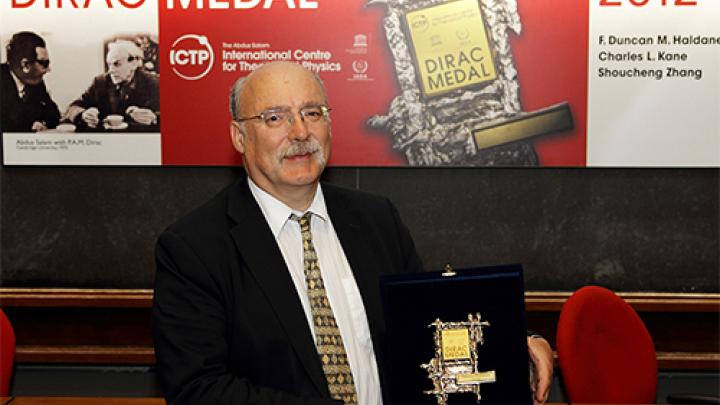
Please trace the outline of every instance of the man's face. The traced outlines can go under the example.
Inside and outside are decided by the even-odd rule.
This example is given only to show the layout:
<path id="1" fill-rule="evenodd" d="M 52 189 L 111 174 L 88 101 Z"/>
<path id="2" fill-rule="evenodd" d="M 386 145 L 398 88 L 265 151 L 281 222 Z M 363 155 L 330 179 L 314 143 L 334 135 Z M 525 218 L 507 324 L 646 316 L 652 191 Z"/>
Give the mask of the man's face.
<path id="1" fill-rule="evenodd" d="M 108 66 L 111 79 L 115 84 L 126 81 L 129 81 L 133 75 L 137 66 L 135 62 L 130 60 L 130 55 L 124 50 L 115 48 L 111 48 L 107 55 L 106 60 Z"/>
<path id="2" fill-rule="evenodd" d="M 310 119 L 302 120 L 299 111 L 305 108 L 327 104 L 325 94 L 313 75 L 297 64 L 271 64 L 259 71 L 247 82 L 241 96 L 242 104 L 241 117 L 249 117 L 270 111 L 290 111 L 291 122 L 274 128 L 269 126 L 261 119 L 248 120 L 242 125 L 236 122 L 232 123 L 233 141 L 236 148 L 242 154 L 247 171 L 255 183 L 276 197 L 294 188 L 305 187 L 316 184 L 330 155 L 331 133 L 329 121 L 324 117 L 312 123 Z"/>
<path id="3" fill-rule="evenodd" d="M 49 56 L 47 49 L 42 47 L 36 47 L 35 50 L 36 54 L 36 58 L 32 61 L 23 60 L 23 65 L 22 74 L 19 76 L 22 82 L 29 85 L 36 85 L 43 81 L 43 76 L 50 71 Z"/>

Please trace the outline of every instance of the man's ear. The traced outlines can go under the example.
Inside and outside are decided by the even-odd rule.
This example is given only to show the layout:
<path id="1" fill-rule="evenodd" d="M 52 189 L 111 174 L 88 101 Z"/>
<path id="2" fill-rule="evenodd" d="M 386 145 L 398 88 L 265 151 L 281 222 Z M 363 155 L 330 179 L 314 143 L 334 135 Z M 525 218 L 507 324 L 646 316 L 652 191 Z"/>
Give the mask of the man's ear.
<path id="1" fill-rule="evenodd" d="M 22 58 L 20 62 L 20 66 L 23 72 L 25 73 L 29 73 L 30 71 L 30 62 L 28 58 Z"/>
<path id="2" fill-rule="evenodd" d="M 245 140 L 245 136 L 244 131 L 242 124 L 235 121 L 231 121 L 230 127 L 231 139 L 234 147 L 240 154 L 244 154 L 245 148 L 244 144 Z"/>

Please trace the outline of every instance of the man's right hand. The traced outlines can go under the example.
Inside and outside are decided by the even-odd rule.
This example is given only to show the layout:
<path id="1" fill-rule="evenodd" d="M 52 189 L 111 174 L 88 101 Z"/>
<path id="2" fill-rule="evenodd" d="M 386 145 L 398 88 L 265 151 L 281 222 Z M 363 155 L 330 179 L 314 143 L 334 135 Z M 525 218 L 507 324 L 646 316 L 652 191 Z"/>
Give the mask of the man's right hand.
<path id="1" fill-rule="evenodd" d="M 99 123 L 99 111 L 96 107 L 91 107 L 82 112 L 81 119 L 86 123 L 88 127 L 92 128 L 96 128 Z"/>
<path id="2" fill-rule="evenodd" d="M 48 129 L 45 123 L 41 121 L 34 121 L 31 128 L 33 132 L 39 132 L 44 131 Z"/>

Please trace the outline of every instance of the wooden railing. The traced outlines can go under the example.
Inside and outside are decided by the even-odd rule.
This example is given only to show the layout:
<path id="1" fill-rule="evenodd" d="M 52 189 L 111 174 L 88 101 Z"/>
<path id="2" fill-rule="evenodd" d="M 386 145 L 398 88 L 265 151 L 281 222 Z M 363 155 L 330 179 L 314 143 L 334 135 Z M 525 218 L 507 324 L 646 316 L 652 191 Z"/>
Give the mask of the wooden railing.
<path id="1" fill-rule="evenodd" d="M 155 361 L 150 328 L 151 320 L 152 290 L 72 289 L 40 289 L 0 288 L 0 304 L 12 322 L 17 338 L 16 362 L 21 363 L 118 364 L 152 365 Z M 660 368 L 664 370 L 705 370 L 720 371 L 720 294 L 648 293 L 619 293 L 640 315 L 654 339 Z M 527 292 L 526 299 L 528 327 L 542 334 L 553 344 L 560 311 L 570 292 Z"/>

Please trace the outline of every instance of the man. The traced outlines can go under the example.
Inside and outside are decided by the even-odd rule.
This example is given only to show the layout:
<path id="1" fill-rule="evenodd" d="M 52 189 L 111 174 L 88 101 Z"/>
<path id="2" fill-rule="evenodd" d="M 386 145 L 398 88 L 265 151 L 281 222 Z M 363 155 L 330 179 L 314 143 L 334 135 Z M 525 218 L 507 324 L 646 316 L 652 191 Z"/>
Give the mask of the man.
<path id="1" fill-rule="evenodd" d="M 328 103 L 324 89 L 317 77 L 299 65 L 287 62 L 268 63 L 234 85 L 231 100 L 231 136 L 234 147 L 241 153 L 248 176 L 221 192 L 213 199 L 172 226 L 158 238 L 154 304 L 154 332 L 158 369 L 169 404 L 345 404 L 382 405 L 382 389 L 384 326 L 378 281 L 381 274 L 422 271 L 421 262 L 409 233 L 392 204 L 385 198 L 318 183 L 330 154 L 331 135 Z M 541 345 L 535 354 L 541 378 L 538 396 L 544 401 L 551 376 L 552 352 L 544 339 L 530 339 Z"/>
<path id="2" fill-rule="evenodd" d="M 50 71 L 50 61 L 45 42 L 40 36 L 31 32 L 20 32 L 13 35 L 6 48 L 7 62 L 1 65 L 0 79 L 2 114 L 0 131 L 5 132 L 35 132 L 53 128 L 58 124 L 60 117 L 59 109 L 48 93 L 42 77 Z"/>
<path id="3" fill-rule="evenodd" d="M 142 70 L 143 51 L 131 41 L 119 40 L 109 44 L 106 59 L 109 72 L 95 77 L 91 85 L 80 98 L 72 102 L 66 114 L 67 119 L 73 122 L 80 130 L 91 131 L 114 130 L 127 130 L 139 132 L 158 132 L 160 111 L 159 80 L 156 74 Z M 117 125 L 104 120 L 109 115 L 122 115 L 125 119 Z"/>

